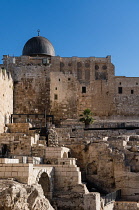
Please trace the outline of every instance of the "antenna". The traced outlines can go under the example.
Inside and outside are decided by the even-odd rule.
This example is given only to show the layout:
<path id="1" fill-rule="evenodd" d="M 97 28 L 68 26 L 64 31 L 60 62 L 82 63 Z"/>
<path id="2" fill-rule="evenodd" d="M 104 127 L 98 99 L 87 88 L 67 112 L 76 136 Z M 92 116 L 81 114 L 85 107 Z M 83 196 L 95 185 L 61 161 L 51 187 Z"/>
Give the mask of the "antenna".
<path id="1" fill-rule="evenodd" d="M 38 37 L 40 34 L 40 29 L 38 29 L 37 31 L 38 33 Z"/>

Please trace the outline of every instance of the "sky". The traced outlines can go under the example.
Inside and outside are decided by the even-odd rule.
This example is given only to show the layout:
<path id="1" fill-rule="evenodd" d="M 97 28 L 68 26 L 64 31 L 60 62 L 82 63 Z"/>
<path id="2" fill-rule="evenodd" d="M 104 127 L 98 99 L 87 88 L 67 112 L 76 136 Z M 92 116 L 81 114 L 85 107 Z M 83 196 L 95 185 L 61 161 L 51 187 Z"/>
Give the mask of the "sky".
<path id="1" fill-rule="evenodd" d="M 0 34 L 0 56 L 1 64 L 3 55 L 18 56 L 22 55 L 22 49 L 27 40 L 37 35 L 37 30 L 40 29 L 40 36 L 43 36 L 50 40 L 55 49 L 56 55 L 63 57 L 70 57 L 74 56 L 83 57 L 88 57 L 92 56 L 99 57 L 106 57 L 107 55 L 111 55 L 112 62 L 115 66 L 115 76 L 139 77 L 139 63 L 138 65 L 139 57 L 139 0 L 0 0 L 0 23 L 1 27 Z"/>

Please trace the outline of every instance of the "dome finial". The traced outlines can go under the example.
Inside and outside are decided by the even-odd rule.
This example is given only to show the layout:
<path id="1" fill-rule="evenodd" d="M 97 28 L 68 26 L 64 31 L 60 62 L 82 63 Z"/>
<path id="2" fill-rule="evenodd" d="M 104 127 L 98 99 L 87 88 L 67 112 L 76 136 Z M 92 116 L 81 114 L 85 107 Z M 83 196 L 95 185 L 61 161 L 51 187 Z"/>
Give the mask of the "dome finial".
<path id="1" fill-rule="evenodd" d="M 38 37 L 40 34 L 40 29 L 38 29 L 37 31 L 38 33 Z"/>

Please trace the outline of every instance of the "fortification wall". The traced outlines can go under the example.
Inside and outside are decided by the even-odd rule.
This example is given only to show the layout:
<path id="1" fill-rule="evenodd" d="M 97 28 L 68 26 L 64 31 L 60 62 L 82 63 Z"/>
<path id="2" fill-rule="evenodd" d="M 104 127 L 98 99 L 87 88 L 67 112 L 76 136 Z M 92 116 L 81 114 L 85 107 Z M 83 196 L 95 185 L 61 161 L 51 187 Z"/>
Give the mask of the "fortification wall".
<path id="1" fill-rule="evenodd" d="M 4 132 L 5 123 L 9 123 L 11 114 L 13 113 L 13 81 L 9 72 L 8 72 L 4 69 L 0 69 L 0 91 L 1 89 L 0 94 L 0 133 Z"/>
<path id="2" fill-rule="evenodd" d="M 52 65 L 50 77 L 51 85 L 50 89 L 51 105 L 51 111 L 56 117 L 60 119 L 73 118 L 77 118 L 81 113 L 84 109 L 89 108 L 93 111 L 94 114 L 101 116 L 106 116 L 111 115 L 115 113 L 115 107 L 113 99 L 114 99 L 115 86 L 114 75 L 114 67 L 111 61 L 109 56 L 105 58 L 97 58 L 93 57 L 85 58 L 81 58 L 75 57 L 69 58 L 53 57 L 51 61 Z"/>
<path id="3" fill-rule="evenodd" d="M 30 65 L 32 64 L 26 65 L 22 64 L 22 65 L 11 66 L 11 70 L 14 78 L 14 113 L 17 114 L 44 114 L 46 109 L 46 113 L 49 114 L 50 108 L 50 82 L 49 71 L 49 67 L 48 67 L 44 65 Z M 40 121 L 38 119 L 38 123 L 37 120 L 36 121 L 39 125 Z"/>
<path id="4" fill-rule="evenodd" d="M 55 115 L 56 119 L 77 118 L 84 109 L 89 108 L 97 115 L 104 116 L 112 115 L 115 110 L 115 106 L 113 101 L 114 95 L 114 67 L 109 56 L 105 58 L 94 58 L 96 57 L 82 58 L 75 57 L 69 58 L 62 58 L 58 56 L 49 58 L 45 57 L 35 57 L 23 56 L 14 58 L 14 63 L 12 57 L 4 56 L 4 65 L 7 66 L 10 70 L 14 79 L 14 113 L 18 114 L 37 113 L 44 113 L 44 110 L 47 110 L 47 114 L 51 113 Z"/>
<path id="5" fill-rule="evenodd" d="M 58 56 L 50 57 L 37 57 L 23 56 L 14 58 L 6 56 L 4 58 L 4 66 L 8 68 L 11 72 L 14 80 L 14 113 L 18 114 L 39 113 L 44 113 L 45 109 L 47 114 L 53 114 L 58 121 L 69 118 L 77 119 L 84 109 L 89 108 L 97 116 L 101 118 L 113 116 L 139 116 L 139 111 L 138 103 L 139 101 L 139 87 L 138 89 L 139 82 L 139 78 L 114 77 L 114 66 L 111 62 L 111 57 L 101 58 L 90 57 L 84 58 L 74 57 L 66 58 L 62 58 Z"/>
<path id="6" fill-rule="evenodd" d="M 127 78 L 128 77 L 115 77 L 116 90 L 115 91 L 115 99 L 114 99 L 116 107 L 117 113 L 118 115 L 127 116 L 139 116 L 139 105 L 138 107 L 139 101 L 139 78 L 135 78 L 131 77 Z"/>

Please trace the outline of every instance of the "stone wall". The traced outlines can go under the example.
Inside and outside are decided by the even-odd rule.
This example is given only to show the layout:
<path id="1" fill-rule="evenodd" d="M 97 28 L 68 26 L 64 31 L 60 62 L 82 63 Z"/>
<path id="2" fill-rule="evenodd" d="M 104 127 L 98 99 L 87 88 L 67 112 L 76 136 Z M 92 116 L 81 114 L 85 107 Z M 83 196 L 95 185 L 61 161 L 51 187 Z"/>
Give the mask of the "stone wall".
<path id="1" fill-rule="evenodd" d="M 9 178 L 13 178 L 17 180 L 22 183 L 27 183 L 28 185 L 28 180 L 31 172 L 32 173 L 33 172 L 33 168 L 32 166 L 34 165 L 30 164 L 26 164 L 12 163 L 1 163 L 0 166 L 0 176 L 1 180 L 3 178 L 7 179 Z"/>
<path id="2" fill-rule="evenodd" d="M 11 77 L 11 74 L 4 69 L 0 69 L 0 99 L 1 97 L 0 104 L 0 133 L 4 132 L 5 127 L 5 123 L 9 123 L 11 115 L 13 112 L 13 81 Z"/>
<path id="3" fill-rule="evenodd" d="M 115 86 L 114 81 L 114 67 L 111 62 L 109 55 L 108 57 L 104 58 L 94 58 L 96 57 L 82 58 L 75 57 L 69 58 L 57 58 L 57 65 L 55 69 L 54 63 L 55 57 L 52 58 L 51 86 L 51 110 L 54 115 L 60 119 L 73 118 L 78 118 L 79 115 L 84 109 L 89 108 L 93 111 L 94 114 L 101 116 L 106 115 L 106 116 L 111 115 L 113 111 L 114 113 L 115 107 L 113 102 Z M 58 61 L 60 67 L 58 67 Z"/>
<path id="4" fill-rule="evenodd" d="M 100 200 L 100 194 L 95 192 L 93 193 L 94 192 L 86 194 L 84 196 L 84 210 L 90 210 L 88 209 L 96 210 L 100 210 L 101 209 Z"/>
<path id="5" fill-rule="evenodd" d="M 128 116 L 126 117 L 137 116 L 139 113 L 138 103 L 139 99 L 138 97 L 139 89 L 139 78 L 118 77 L 114 75 L 114 67 L 111 61 L 111 57 L 101 58 L 92 57 L 84 58 L 75 57 L 67 58 L 63 58 L 56 56 L 47 58 L 45 57 L 34 57 L 24 56 L 12 58 L 8 56 L 4 56 L 4 63 L 5 69 L 8 65 L 8 69 L 12 74 L 14 81 L 14 113 L 17 114 L 36 114 L 34 113 L 44 114 L 46 109 L 46 114 L 54 114 L 55 120 L 59 123 L 61 120 L 69 118 L 78 118 L 82 111 L 87 108 L 91 109 L 93 113 L 101 118 L 113 116 Z M 44 59 L 48 59 L 49 63 L 44 63 Z M 40 124 L 40 120 L 36 123 Z"/>
<path id="6" fill-rule="evenodd" d="M 11 70 L 14 80 L 14 113 L 17 114 L 45 114 L 45 110 L 48 115 L 50 111 L 50 78 L 49 73 L 50 69 L 48 66 L 35 64 L 37 65 L 32 65 L 31 63 L 24 65 L 24 63 L 15 66 L 11 66 Z M 38 119 L 32 119 L 32 124 L 35 120 L 35 122 L 38 127 L 43 126 L 45 122 Z"/>
<path id="7" fill-rule="evenodd" d="M 106 116 L 110 115 L 114 112 L 115 108 L 113 101 L 114 95 L 114 67 L 109 56 L 105 58 L 97 58 L 93 57 L 87 58 L 81 58 L 75 57 L 69 58 L 53 57 L 49 58 L 49 64 L 47 65 L 43 63 L 44 57 L 32 57 L 26 56 L 16 57 L 14 62 L 9 62 L 13 58 L 4 56 L 4 64 L 6 67 L 8 62 L 8 67 L 10 70 L 14 79 L 14 114 L 40 113 L 44 113 L 45 109 L 48 115 L 50 113 L 54 114 L 57 120 L 69 118 L 76 118 L 86 108 L 90 108 L 97 116 L 98 114 L 101 116 L 106 115 Z"/>
<path id="8" fill-rule="evenodd" d="M 127 77 L 115 77 L 115 82 L 116 86 L 114 103 L 115 103 L 118 116 L 119 115 L 126 116 L 126 115 L 130 116 L 134 116 L 134 115 L 138 116 L 139 114 L 139 109 L 138 105 L 139 101 L 139 78 Z M 119 88 L 121 88 L 121 92 L 119 94 Z"/>
<path id="9" fill-rule="evenodd" d="M 70 147 L 70 145 L 80 145 L 84 142 L 88 143 L 91 142 L 98 140 L 98 141 L 101 140 L 106 137 L 110 137 L 126 135 L 127 136 L 136 135 L 139 131 L 139 129 L 129 130 L 124 129 L 120 129 L 96 130 L 84 130 L 84 129 L 80 127 L 78 129 L 76 126 L 72 128 L 74 129 L 68 128 L 56 128 L 56 129 L 58 136 L 58 141 L 60 146 L 64 145 L 68 147 Z M 120 144 L 120 142 L 117 143 Z"/>
<path id="10" fill-rule="evenodd" d="M 117 201 L 119 202 L 115 202 L 114 206 L 114 210 L 139 210 L 139 204 L 136 202 L 129 201 L 131 202 L 125 201 Z"/>

